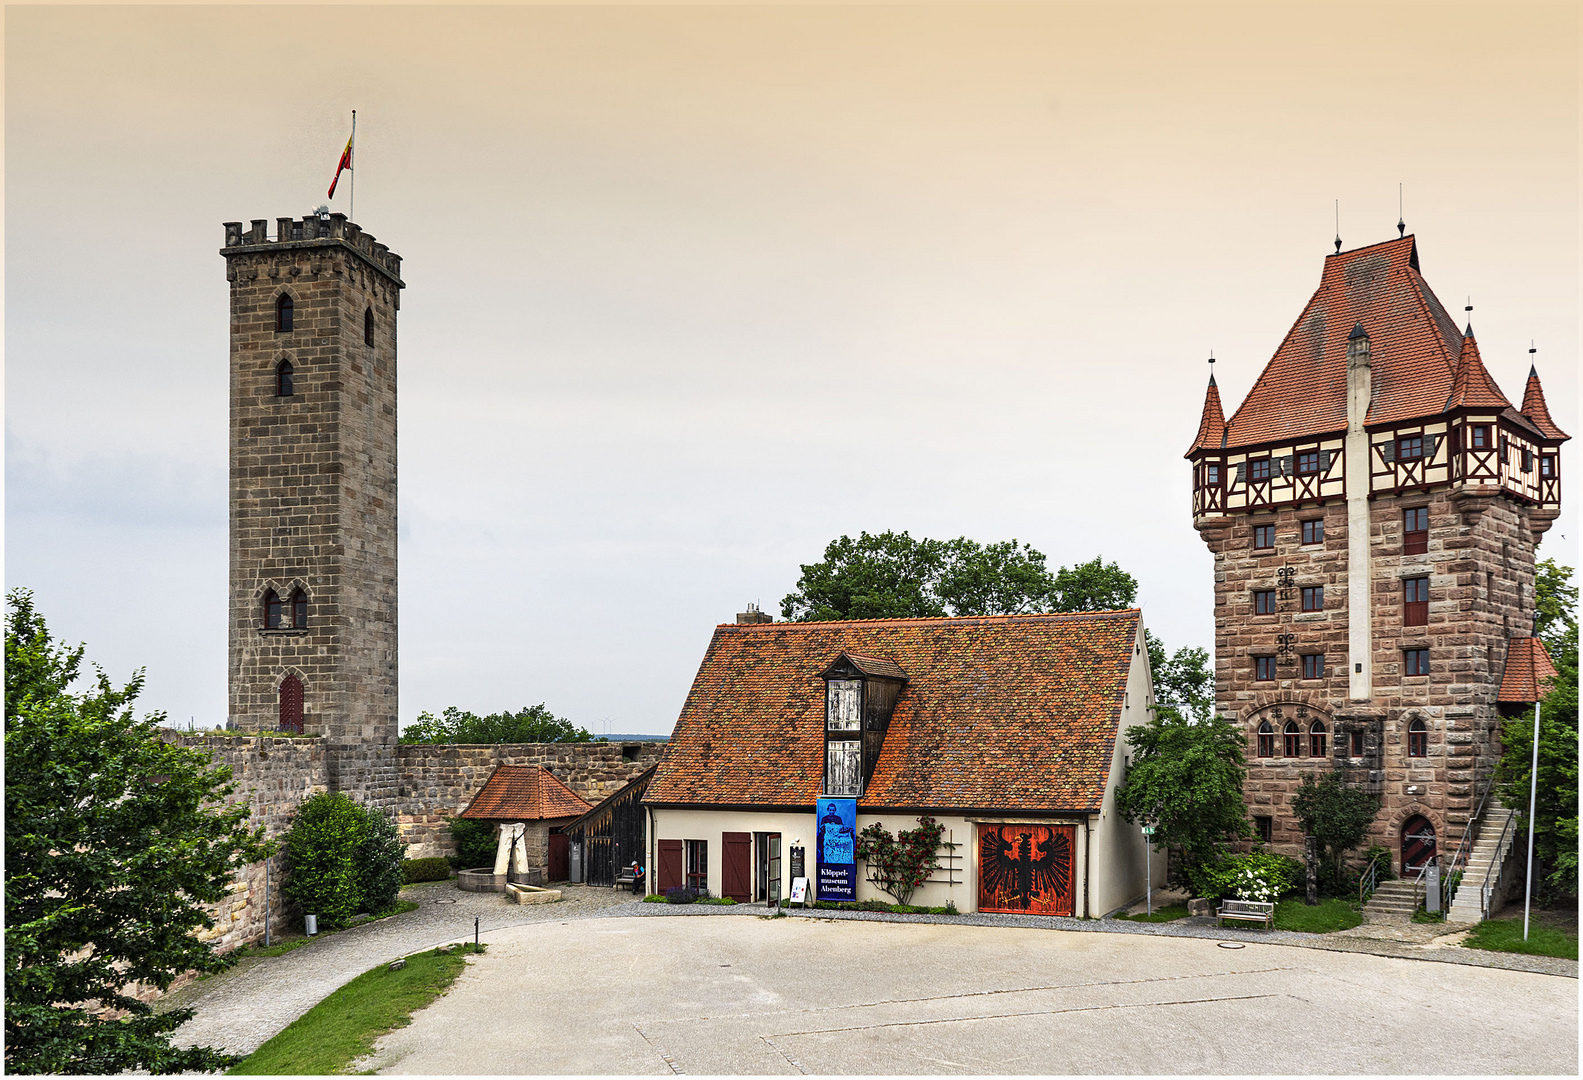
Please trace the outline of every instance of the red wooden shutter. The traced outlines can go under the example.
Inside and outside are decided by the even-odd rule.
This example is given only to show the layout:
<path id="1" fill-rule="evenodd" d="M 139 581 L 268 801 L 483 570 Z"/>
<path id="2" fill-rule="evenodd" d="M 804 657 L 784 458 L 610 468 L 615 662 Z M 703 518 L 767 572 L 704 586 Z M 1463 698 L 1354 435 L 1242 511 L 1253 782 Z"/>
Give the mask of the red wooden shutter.
<path id="1" fill-rule="evenodd" d="M 281 683 L 279 689 L 279 730 L 301 733 L 304 729 L 303 712 L 303 685 L 295 675 L 288 675 Z"/>
<path id="2" fill-rule="evenodd" d="M 751 834 L 746 832 L 729 832 L 722 834 L 723 850 L 722 894 L 742 903 L 751 902 Z"/>
<path id="3" fill-rule="evenodd" d="M 658 844 L 659 864 L 659 877 L 658 892 L 663 893 L 672 888 L 681 888 L 683 884 L 683 840 L 660 840 Z"/>

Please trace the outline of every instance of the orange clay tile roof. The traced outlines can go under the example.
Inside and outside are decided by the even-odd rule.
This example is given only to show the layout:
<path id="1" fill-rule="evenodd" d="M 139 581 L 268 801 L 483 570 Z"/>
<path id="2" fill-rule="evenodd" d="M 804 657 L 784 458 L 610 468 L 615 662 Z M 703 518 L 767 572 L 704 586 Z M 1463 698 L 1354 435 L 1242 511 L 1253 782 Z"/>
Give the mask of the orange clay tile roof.
<path id="1" fill-rule="evenodd" d="M 1555 425 L 1549 413 L 1536 368 L 1531 366 L 1525 389 L 1521 411 L 1547 439 L 1566 440 L 1571 438 Z"/>
<path id="2" fill-rule="evenodd" d="M 892 660 L 858 655 L 848 652 L 842 654 L 861 672 L 866 675 L 905 681 L 907 677 L 903 669 Z"/>
<path id="3" fill-rule="evenodd" d="M 1347 338 L 1355 325 L 1361 324 L 1370 337 L 1373 397 L 1366 423 L 1383 425 L 1439 415 L 1446 408 L 1462 349 L 1462 333 L 1419 273 L 1415 237 L 1406 237 L 1327 257 L 1318 289 L 1228 423 L 1225 446 L 1232 448 L 1312 437 L 1346 430 Z"/>
<path id="4" fill-rule="evenodd" d="M 1541 700 L 1548 689 L 1548 683 L 1558 674 L 1540 638 L 1535 637 L 1519 637 L 1510 640 L 1498 701 L 1510 703 L 1529 703 Z"/>
<path id="5" fill-rule="evenodd" d="M 823 673 L 843 651 L 893 658 L 909 678 L 898 699 L 873 776 L 860 803 L 865 808 L 965 809 L 1039 811 L 1097 809 L 1109 775 L 1124 693 L 1140 632 L 1139 610 L 1077 614 L 719 625 L 644 801 L 657 804 L 811 807 L 822 790 L 825 709 Z"/>
<path id="6" fill-rule="evenodd" d="M 578 816 L 588 811 L 591 807 L 544 767 L 500 765 L 460 816 L 465 818 L 513 822 Z"/>
<path id="7" fill-rule="evenodd" d="M 1476 341 L 1470 327 L 1462 342 L 1461 353 L 1452 384 L 1451 392 L 1445 406 L 1446 411 L 1458 408 L 1471 408 L 1504 410 L 1510 408 L 1510 403 L 1499 389 L 1483 364 Z"/>
<path id="8" fill-rule="evenodd" d="M 1226 437 L 1226 423 L 1216 381 L 1211 374 L 1208 385 L 1199 430 L 1192 445 L 1185 456 L 1191 457 L 1194 452 L 1201 449 L 1219 449 L 1224 445 Z"/>

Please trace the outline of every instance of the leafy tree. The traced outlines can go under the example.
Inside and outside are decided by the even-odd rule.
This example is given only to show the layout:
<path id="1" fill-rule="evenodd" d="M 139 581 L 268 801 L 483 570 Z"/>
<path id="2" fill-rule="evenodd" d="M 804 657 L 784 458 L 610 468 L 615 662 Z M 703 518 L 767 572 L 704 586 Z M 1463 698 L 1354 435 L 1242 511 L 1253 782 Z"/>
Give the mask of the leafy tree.
<path id="1" fill-rule="evenodd" d="M 855 540 L 845 535 L 827 545 L 822 562 L 802 565 L 796 590 L 782 599 L 782 616 L 799 622 L 873 618 L 921 618 L 1114 609 L 1129 606 L 1136 596 L 1137 582 L 1114 564 L 1098 559 L 1050 574 L 1043 553 L 1014 540 L 984 544 L 961 537 L 946 542 L 889 531 L 874 536 L 864 532 Z"/>
<path id="2" fill-rule="evenodd" d="M 1146 630 L 1146 638 L 1157 711 L 1187 718 L 1195 722 L 1207 722 L 1212 712 L 1214 703 L 1214 683 L 1207 650 L 1201 647 L 1184 647 L 1169 655 L 1163 642 Z"/>
<path id="3" fill-rule="evenodd" d="M 936 866 L 944 828 L 930 815 L 918 817 L 918 828 L 903 831 L 894 837 L 878 821 L 862 829 L 857 838 L 856 856 L 867 864 L 869 881 L 895 898 L 898 904 L 906 905 L 917 888 L 926 881 Z"/>
<path id="4" fill-rule="evenodd" d="M 451 820 L 448 827 L 457 848 L 457 854 L 453 858 L 453 866 L 460 870 L 470 869 L 488 866 L 492 868 L 498 849 L 497 827 L 486 821 L 459 817 Z"/>
<path id="5" fill-rule="evenodd" d="M 343 928 L 363 907 L 363 892 L 358 857 L 367 835 L 367 813 L 345 794 L 325 792 L 306 799 L 299 806 L 292 823 L 284 836 L 289 874 L 282 887 L 285 894 L 300 905 L 305 913 L 315 914 L 323 929 Z"/>
<path id="6" fill-rule="evenodd" d="M 1217 855 L 1227 840 L 1253 835 L 1242 794 L 1244 771 L 1243 735 L 1235 726 L 1215 716 L 1193 721 L 1173 708 L 1157 708 L 1155 718 L 1127 730 L 1126 737 L 1133 750 L 1133 760 L 1117 793 L 1119 811 L 1128 822 L 1154 821 L 1156 828 L 1152 841 L 1156 850 L 1172 848 L 1182 852 L 1184 873 Z"/>
<path id="7" fill-rule="evenodd" d="M 1579 839 L 1578 826 L 1579 772 L 1577 587 L 1570 585 L 1573 570 L 1546 559 L 1539 564 L 1536 586 L 1537 629 L 1559 673 L 1542 702 L 1535 825 L 1535 859 L 1546 870 L 1541 882 L 1546 891 L 1572 897 L 1577 896 Z M 1520 829 L 1527 830 L 1533 746 L 1533 710 L 1529 710 L 1503 724 L 1503 755 L 1496 774 L 1504 803 L 1518 811 Z"/>
<path id="8" fill-rule="evenodd" d="M 426 711 L 400 734 L 400 743 L 463 744 L 504 744 L 596 741 L 590 732 L 554 715 L 542 703 L 514 712 L 500 712 L 481 717 L 452 707 L 447 707 L 439 718 Z"/>
<path id="9" fill-rule="evenodd" d="M 405 882 L 404 862 L 407 845 L 402 838 L 395 818 L 389 811 L 379 808 L 365 808 L 365 828 L 363 842 L 358 852 L 359 884 L 365 910 L 376 915 L 383 915 L 394 910 L 400 888 Z"/>
<path id="10" fill-rule="evenodd" d="M 1314 836 L 1318 844 L 1321 864 L 1330 867 L 1335 887 L 1340 888 L 1344 869 L 1343 860 L 1344 854 L 1360 845 L 1382 804 L 1381 799 L 1348 782 L 1347 770 L 1332 770 L 1317 778 L 1311 773 L 1303 775 L 1298 791 L 1292 797 L 1292 807 L 1306 834 Z"/>
<path id="11" fill-rule="evenodd" d="M 5 1068 L 14 1073 L 194 1072 L 227 1068 L 239 1059 L 208 1047 L 177 1048 L 170 1034 L 194 1014 L 190 1007 L 160 1012 L 122 991 L 135 982 L 166 990 L 181 973 L 219 971 L 231 963 L 195 934 L 214 925 L 204 906 L 225 899 L 238 869 L 269 854 L 261 830 L 249 831 L 247 805 L 224 805 L 234 790 L 228 768 L 214 767 L 209 755 L 160 740 L 161 713 L 134 719 L 132 706 L 144 683 L 141 669 L 119 689 L 97 668 L 86 693 L 68 692 L 80 675 L 84 649 L 55 643 L 26 589 L 7 596 L 5 754 Z"/>

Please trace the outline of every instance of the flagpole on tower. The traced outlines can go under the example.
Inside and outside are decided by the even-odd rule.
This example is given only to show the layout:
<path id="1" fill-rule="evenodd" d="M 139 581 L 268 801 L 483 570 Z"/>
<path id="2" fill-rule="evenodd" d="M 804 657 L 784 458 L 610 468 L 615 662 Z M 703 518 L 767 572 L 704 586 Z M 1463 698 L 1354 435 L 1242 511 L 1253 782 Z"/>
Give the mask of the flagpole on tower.
<path id="1" fill-rule="evenodd" d="M 355 108 L 352 112 L 352 129 L 350 142 L 352 153 L 348 168 L 351 173 L 349 192 L 349 205 L 348 218 L 355 222 L 355 143 L 356 121 L 356 112 Z"/>

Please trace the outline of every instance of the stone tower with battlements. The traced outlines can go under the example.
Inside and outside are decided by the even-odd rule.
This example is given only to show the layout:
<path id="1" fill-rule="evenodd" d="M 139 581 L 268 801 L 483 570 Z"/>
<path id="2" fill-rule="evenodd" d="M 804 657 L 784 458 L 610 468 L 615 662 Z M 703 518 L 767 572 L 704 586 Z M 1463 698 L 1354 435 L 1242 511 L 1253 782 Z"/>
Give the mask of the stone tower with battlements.
<path id="1" fill-rule="evenodd" d="M 1500 751 L 1500 718 L 1533 694 L 1516 686 L 1532 647 L 1536 547 L 1559 512 L 1561 431 L 1550 418 L 1536 371 L 1531 371 L 1521 407 L 1513 407 L 1484 367 L 1471 325 L 1461 331 L 1422 277 L 1415 237 L 1329 255 L 1317 290 L 1237 410 L 1227 420 L 1211 377 L 1197 436 L 1186 455 L 1193 465 L 1193 523 L 1214 555 L 1217 712 L 1244 730 L 1248 767 L 1245 795 L 1260 836 L 1276 850 L 1301 857 L 1304 837 L 1289 803 L 1304 774 L 1338 768 L 1384 800 L 1368 840 L 1390 849 L 1397 869 L 1451 860 L 1487 787 Z"/>
<path id="2" fill-rule="evenodd" d="M 265 220 L 225 223 L 223 255 L 230 289 L 229 706 L 231 725 L 244 730 L 291 730 L 324 737 L 329 786 L 369 800 L 388 801 L 394 789 L 394 746 L 397 736 L 397 315 L 402 284 L 400 257 L 339 214 L 278 219 L 273 237 Z"/>

